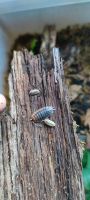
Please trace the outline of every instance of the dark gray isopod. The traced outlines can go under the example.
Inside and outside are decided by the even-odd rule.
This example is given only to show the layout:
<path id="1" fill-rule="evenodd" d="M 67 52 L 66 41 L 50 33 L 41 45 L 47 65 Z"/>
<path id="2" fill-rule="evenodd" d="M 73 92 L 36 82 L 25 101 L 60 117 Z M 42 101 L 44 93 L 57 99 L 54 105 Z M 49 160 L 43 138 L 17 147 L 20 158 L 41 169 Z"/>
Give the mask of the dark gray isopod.
<path id="1" fill-rule="evenodd" d="M 49 117 L 54 113 L 55 109 L 55 108 L 51 106 L 47 106 L 45 107 L 44 107 L 38 110 L 32 114 L 31 119 L 31 120 L 36 122 L 41 121 Z"/>

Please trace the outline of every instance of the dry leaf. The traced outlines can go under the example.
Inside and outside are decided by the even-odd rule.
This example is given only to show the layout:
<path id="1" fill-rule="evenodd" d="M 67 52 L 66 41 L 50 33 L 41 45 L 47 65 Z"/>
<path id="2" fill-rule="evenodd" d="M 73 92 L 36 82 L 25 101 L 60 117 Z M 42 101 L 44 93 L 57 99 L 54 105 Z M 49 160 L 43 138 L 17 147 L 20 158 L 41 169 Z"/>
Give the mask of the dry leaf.
<path id="1" fill-rule="evenodd" d="M 84 121 L 84 125 L 89 127 L 90 129 L 90 109 L 88 109 L 85 116 Z"/>
<path id="2" fill-rule="evenodd" d="M 70 86 L 69 91 L 71 99 L 71 101 L 72 101 L 77 98 L 77 97 L 79 94 L 81 90 L 82 86 L 74 84 Z"/>
<path id="3" fill-rule="evenodd" d="M 90 149 L 90 133 L 87 133 L 87 144 L 86 142 L 87 149 Z"/>

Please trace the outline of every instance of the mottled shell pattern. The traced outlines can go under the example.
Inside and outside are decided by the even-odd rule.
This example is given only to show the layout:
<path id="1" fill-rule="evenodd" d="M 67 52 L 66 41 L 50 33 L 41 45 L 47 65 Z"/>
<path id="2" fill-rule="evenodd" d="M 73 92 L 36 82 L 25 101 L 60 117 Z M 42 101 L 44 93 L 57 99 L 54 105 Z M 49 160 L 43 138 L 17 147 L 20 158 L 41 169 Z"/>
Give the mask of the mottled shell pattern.
<path id="1" fill-rule="evenodd" d="M 30 89 L 29 95 L 32 96 L 39 95 L 40 94 L 40 90 L 36 89 L 32 89 L 31 91 Z"/>
<path id="2" fill-rule="evenodd" d="M 45 107 L 44 107 L 38 110 L 32 114 L 31 119 L 32 120 L 36 122 L 41 121 L 49 117 L 54 113 L 55 109 L 55 108 L 51 106 L 47 106 Z"/>
<path id="3" fill-rule="evenodd" d="M 51 127 L 55 127 L 55 122 L 47 118 L 43 120 L 44 124 Z"/>

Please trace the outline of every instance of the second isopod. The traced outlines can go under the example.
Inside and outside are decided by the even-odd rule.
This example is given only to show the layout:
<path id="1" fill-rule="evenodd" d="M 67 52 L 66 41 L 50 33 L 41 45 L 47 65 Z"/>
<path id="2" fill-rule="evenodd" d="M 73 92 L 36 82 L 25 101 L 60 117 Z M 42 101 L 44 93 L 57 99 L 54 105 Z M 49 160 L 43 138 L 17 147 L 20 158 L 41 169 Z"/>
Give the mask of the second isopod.
<path id="1" fill-rule="evenodd" d="M 30 89 L 29 95 L 31 96 L 40 95 L 40 90 L 38 89 L 32 89 L 31 91 Z"/>
<path id="2" fill-rule="evenodd" d="M 55 127 L 55 122 L 47 118 L 44 120 L 43 121 L 46 125 L 51 127 Z"/>

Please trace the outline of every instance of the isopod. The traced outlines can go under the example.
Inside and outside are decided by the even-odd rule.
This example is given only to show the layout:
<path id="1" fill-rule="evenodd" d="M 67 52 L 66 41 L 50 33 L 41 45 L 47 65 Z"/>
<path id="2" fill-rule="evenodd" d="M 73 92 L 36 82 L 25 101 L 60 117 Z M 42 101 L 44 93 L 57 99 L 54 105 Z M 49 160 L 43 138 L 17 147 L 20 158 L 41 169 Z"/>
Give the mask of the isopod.
<path id="1" fill-rule="evenodd" d="M 30 89 L 29 95 L 34 96 L 35 95 L 39 95 L 40 94 L 40 90 L 36 89 L 32 89 L 31 91 Z"/>
<path id="2" fill-rule="evenodd" d="M 48 106 L 44 107 L 38 110 L 32 114 L 31 119 L 31 120 L 36 122 L 44 120 L 44 119 L 49 117 L 54 113 L 55 109 L 55 108 L 51 106 Z"/>
<path id="3" fill-rule="evenodd" d="M 55 127 L 55 122 L 47 118 L 42 121 L 46 124 L 46 125 L 51 127 Z"/>

